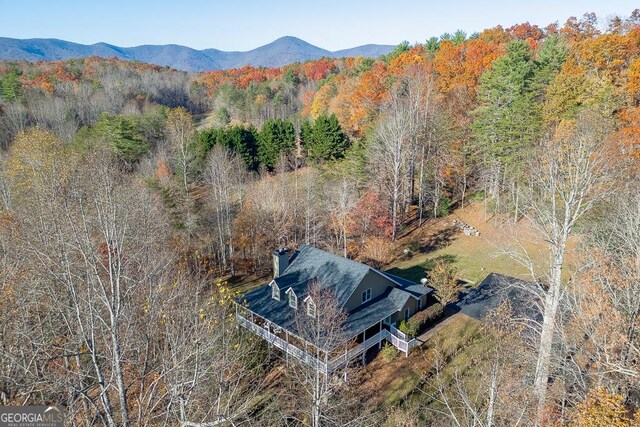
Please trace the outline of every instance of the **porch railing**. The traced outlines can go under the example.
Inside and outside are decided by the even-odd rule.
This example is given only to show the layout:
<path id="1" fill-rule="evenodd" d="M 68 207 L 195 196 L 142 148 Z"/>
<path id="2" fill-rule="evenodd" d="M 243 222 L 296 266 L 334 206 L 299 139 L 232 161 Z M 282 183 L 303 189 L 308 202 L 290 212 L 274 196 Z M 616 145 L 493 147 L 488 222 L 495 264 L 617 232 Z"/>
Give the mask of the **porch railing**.
<path id="1" fill-rule="evenodd" d="M 390 325 L 390 330 L 393 335 L 403 340 L 408 341 L 407 338 L 406 334 L 402 332 L 394 326 L 392 325 Z"/>
<path id="2" fill-rule="evenodd" d="M 326 373 L 330 373 L 348 363 L 385 339 L 401 351 L 407 355 L 412 348 L 416 346 L 417 341 L 414 339 L 408 341 L 396 336 L 388 330 L 384 329 L 348 350 L 343 354 L 332 359 L 326 363 L 296 346 L 279 337 L 270 331 L 246 318 L 237 312 L 236 317 L 237 323 L 264 339 L 271 344 L 309 366 Z"/>
<path id="3" fill-rule="evenodd" d="M 397 348 L 405 353 L 405 355 L 408 355 L 408 352 L 418 344 L 417 340 L 415 338 L 409 339 L 407 335 L 392 325 L 390 325 L 390 330 L 388 340 Z"/>
<path id="4" fill-rule="evenodd" d="M 377 333 L 363 342 L 352 348 L 347 351 L 345 355 L 338 356 L 331 360 L 328 364 L 328 368 L 330 372 L 335 370 L 341 366 L 361 355 L 373 346 L 377 345 L 385 338 L 385 334 L 386 330 Z"/>
<path id="5" fill-rule="evenodd" d="M 274 334 L 260 326 L 252 322 L 239 314 L 237 314 L 236 317 L 237 321 L 240 325 L 253 332 L 275 346 L 304 363 L 314 368 L 322 371 L 326 371 L 327 367 L 325 363 L 317 359 L 317 358 Z"/>

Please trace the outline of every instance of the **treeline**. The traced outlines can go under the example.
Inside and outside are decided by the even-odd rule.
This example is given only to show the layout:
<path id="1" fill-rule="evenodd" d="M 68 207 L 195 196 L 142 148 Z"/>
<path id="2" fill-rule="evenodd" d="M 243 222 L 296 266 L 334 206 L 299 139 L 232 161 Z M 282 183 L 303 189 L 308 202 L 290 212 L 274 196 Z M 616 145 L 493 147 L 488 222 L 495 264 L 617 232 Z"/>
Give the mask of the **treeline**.
<path id="1" fill-rule="evenodd" d="M 66 142 L 70 142 L 81 127 L 95 125 L 102 113 L 117 115 L 138 115 L 157 105 L 173 108 L 182 106 L 194 113 L 204 112 L 209 106 L 204 86 L 194 81 L 194 76 L 166 68 L 145 64 L 95 58 L 87 58 L 49 63 L 7 62 L 0 63 L 0 85 L 2 89 L 0 105 L 0 147 L 6 148 L 19 132 L 31 126 L 36 126 L 53 131 Z"/>
<path id="2" fill-rule="evenodd" d="M 272 111 L 284 86 L 289 88 L 298 107 L 280 116 L 300 124 L 300 134 L 305 134 L 299 114 L 314 119 L 334 114 L 349 140 L 363 142 L 372 147 L 374 140 L 387 141 L 387 147 L 369 148 L 369 164 L 373 164 L 375 150 L 383 167 L 378 186 L 397 227 L 405 220 L 412 205 L 419 205 L 419 215 L 438 213 L 441 204 L 464 203 L 470 192 L 481 191 L 492 196 L 489 208 L 495 212 L 509 212 L 518 219 L 520 170 L 538 140 L 555 128 L 569 126 L 581 110 L 587 107 L 599 110 L 612 121 L 622 151 L 637 156 L 639 120 L 638 103 L 638 14 L 634 12 L 628 19 L 611 19 L 605 32 L 600 30 L 595 15 L 589 13 L 580 19 L 570 18 L 562 27 L 556 24 L 543 28 L 528 23 L 506 28 L 497 27 L 469 36 L 460 31 L 414 45 L 403 43 L 389 54 L 377 60 L 354 58 L 288 66 L 282 69 L 244 69 L 204 73 L 199 79 L 207 88 L 217 108 L 225 111 L 226 120 L 248 121 L 259 125 L 271 117 L 245 113 L 261 108 Z M 395 119 L 397 127 L 409 116 L 412 123 L 403 123 L 405 143 L 390 147 L 392 129 L 382 130 L 382 123 L 390 120 L 388 111 L 397 111 L 402 102 L 407 113 Z M 385 152 L 395 162 L 389 170 L 381 157 Z M 309 70 L 314 64 L 318 66 L 317 81 Z M 260 86 L 269 94 L 258 94 Z"/>
<path id="3" fill-rule="evenodd" d="M 322 115 L 314 121 L 304 120 L 297 133 L 295 128 L 297 124 L 291 121 L 278 119 L 267 120 L 258 131 L 253 125 L 247 127 L 236 125 L 199 131 L 193 144 L 190 148 L 193 152 L 194 160 L 201 165 L 213 146 L 218 145 L 225 147 L 240 157 L 244 162 L 247 168 L 252 171 L 259 171 L 261 167 L 272 172 L 281 158 L 299 157 L 299 161 L 306 159 L 312 162 L 321 162 L 343 158 L 351 144 L 349 139 L 345 136 L 335 115 L 327 116 Z"/>

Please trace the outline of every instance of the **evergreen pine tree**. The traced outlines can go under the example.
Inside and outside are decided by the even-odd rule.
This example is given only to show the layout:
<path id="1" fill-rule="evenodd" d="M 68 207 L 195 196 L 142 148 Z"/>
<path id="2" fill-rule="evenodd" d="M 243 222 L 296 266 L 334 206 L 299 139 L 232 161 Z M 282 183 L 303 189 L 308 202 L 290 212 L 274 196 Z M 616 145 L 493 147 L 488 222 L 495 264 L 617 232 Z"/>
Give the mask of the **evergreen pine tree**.
<path id="1" fill-rule="evenodd" d="M 310 158 L 315 161 L 336 159 L 344 157 L 346 151 L 349 147 L 349 140 L 343 133 L 337 117 L 334 115 L 328 116 L 322 115 L 318 117 L 313 126 L 304 124 L 301 131 L 303 143 L 308 152 Z"/>
<path id="2" fill-rule="evenodd" d="M 258 135 L 258 157 L 260 164 L 264 166 L 269 170 L 273 170 L 281 154 L 288 154 L 292 153 L 295 146 L 295 132 L 292 122 L 286 121 L 279 119 L 265 121 Z"/>
<path id="3" fill-rule="evenodd" d="M 507 45 L 507 53 L 494 62 L 492 68 L 481 76 L 478 94 L 480 105 L 475 111 L 476 119 L 473 124 L 474 135 L 480 152 L 491 159 L 499 162 L 502 167 L 514 166 L 521 158 L 522 150 L 526 149 L 536 136 L 540 125 L 539 114 L 533 103 L 533 93 L 530 88 L 534 73 L 534 66 L 527 42 L 516 40 Z"/>
<path id="4" fill-rule="evenodd" d="M 536 103 L 541 105 L 544 101 L 544 93 L 547 86 L 561 69 L 568 55 L 568 47 L 562 38 L 556 34 L 548 37 L 538 51 L 534 60 L 533 76 L 531 85 L 531 89 L 534 93 Z"/>
<path id="5" fill-rule="evenodd" d="M 20 75 L 19 71 L 14 67 L 6 77 L 1 80 L 1 86 L 0 84 L 2 98 L 8 102 L 12 102 L 18 100 L 22 97 L 22 85 L 18 77 Z"/>

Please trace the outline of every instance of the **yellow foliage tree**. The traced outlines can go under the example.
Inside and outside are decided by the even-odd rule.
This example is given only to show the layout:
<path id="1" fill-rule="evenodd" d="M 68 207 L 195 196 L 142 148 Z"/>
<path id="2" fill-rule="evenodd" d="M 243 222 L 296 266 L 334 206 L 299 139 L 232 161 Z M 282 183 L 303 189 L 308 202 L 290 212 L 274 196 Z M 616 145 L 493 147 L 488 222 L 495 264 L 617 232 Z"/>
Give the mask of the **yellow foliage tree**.
<path id="1" fill-rule="evenodd" d="M 311 107 L 311 114 L 312 118 L 316 119 L 320 116 L 327 113 L 330 101 L 336 94 L 336 87 L 332 84 L 328 83 L 321 86 L 314 96 Z"/>
<path id="2" fill-rule="evenodd" d="M 631 427 L 638 424 L 633 424 L 633 420 L 628 418 L 626 409 L 623 403 L 623 396 L 608 393 L 604 388 L 599 387 L 591 390 L 587 396 L 587 398 L 577 405 L 577 409 L 574 418 L 570 424 L 573 427 Z"/>
<path id="3" fill-rule="evenodd" d="M 46 197 L 54 197 L 64 184 L 68 178 L 73 165 L 73 154 L 52 132 L 33 127 L 18 134 L 11 148 L 10 154 L 5 164 L 6 176 L 12 187 L 13 194 L 18 196 L 38 193 Z"/>

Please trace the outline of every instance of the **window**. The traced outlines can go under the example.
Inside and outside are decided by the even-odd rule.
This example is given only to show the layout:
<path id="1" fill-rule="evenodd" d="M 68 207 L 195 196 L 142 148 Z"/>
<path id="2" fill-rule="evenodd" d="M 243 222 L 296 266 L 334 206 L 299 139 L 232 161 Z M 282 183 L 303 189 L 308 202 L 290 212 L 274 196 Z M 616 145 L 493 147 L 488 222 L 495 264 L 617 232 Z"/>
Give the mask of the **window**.
<path id="1" fill-rule="evenodd" d="M 410 313 L 410 309 L 408 308 L 406 308 L 404 314 L 404 320 L 407 321 L 409 320 Z"/>
<path id="2" fill-rule="evenodd" d="M 416 311 L 421 310 L 422 306 L 422 297 L 420 297 L 417 302 L 417 306 Z"/>
<path id="3" fill-rule="evenodd" d="M 307 315 L 308 315 L 313 318 L 317 317 L 316 316 L 316 306 L 313 301 L 309 298 L 307 302 L 307 307 L 306 305 L 307 311 Z"/>
<path id="4" fill-rule="evenodd" d="M 280 299 L 280 290 L 275 282 L 272 282 L 272 298 L 279 301 Z"/>
<path id="5" fill-rule="evenodd" d="M 288 293 L 288 297 L 289 305 L 291 308 L 297 309 L 297 298 L 293 290 L 290 289 Z"/>
<path id="6" fill-rule="evenodd" d="M 367 289 L 366 291 L 362 292 L 362 303 L 364 303 L 370 300 L 371 298 L 371 289 Z"/>

